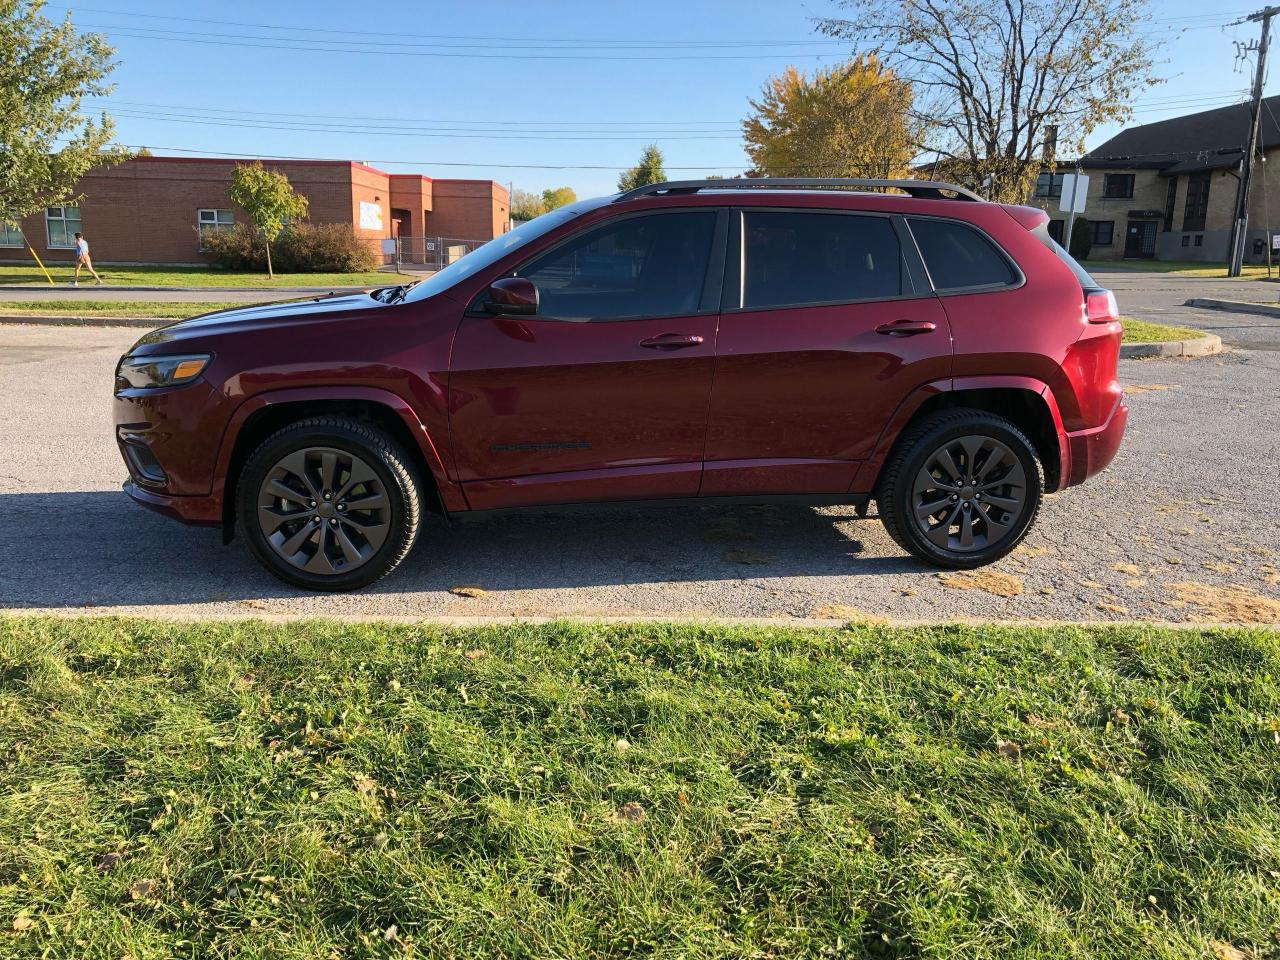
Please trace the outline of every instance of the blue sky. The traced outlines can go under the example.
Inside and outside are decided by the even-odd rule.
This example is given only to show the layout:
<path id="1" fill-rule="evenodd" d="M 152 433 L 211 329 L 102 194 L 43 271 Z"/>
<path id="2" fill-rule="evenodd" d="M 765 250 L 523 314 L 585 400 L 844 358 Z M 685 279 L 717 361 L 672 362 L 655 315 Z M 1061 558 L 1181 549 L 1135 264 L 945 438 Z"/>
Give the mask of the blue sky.
<path id="1" fill-rule="evenodd" d="M 807 68 L 845 58 L 848 48 L 814 32 L 813 19 L 838 9 L 828 0 L 756 3 L 653 0 L 642 5 L 614 0 L 433 3 L 387 0 L 363 4 L 325 0 L 223 0 L 216 4 L 179 4 L 134 0 L 92 0 L 70 8 L 77 25 L 105 33 L 118 50 L 117 89 L 104 104 L 116 118 L 120 143 L 149 146 L 156 154 L 219 153 L 354 159 L 395 171 L 493 179 L 532 191 L 567 183 L 583 196 L 613 192 L 619 167 L 633 164 L 646 142 L 660 143 L 672 178 L 739 172 L 746 166 L 737 125 L 766 78 L 791 63 Z M 1222 11 L 1187 0 L 1152 0 L 1148 33 L 1166 42 L 1159 71 L 1168 81 L 1140 95 L 1136 120 L 1143 123 L 1242 99 L 1252 74 L 1234 71 L 1235 41 L 1257 37 L 1257 26 L 1223 28 L 1222 24 L 1254 9 L 1230 0 Z M 50 2 L 46 14 L 60 18 L 68 5 Z M 1111 127 L 1094 133 L 1092 147 L 1115 131 Z M 312 49 L 282 49 L 284 39 Z"/>

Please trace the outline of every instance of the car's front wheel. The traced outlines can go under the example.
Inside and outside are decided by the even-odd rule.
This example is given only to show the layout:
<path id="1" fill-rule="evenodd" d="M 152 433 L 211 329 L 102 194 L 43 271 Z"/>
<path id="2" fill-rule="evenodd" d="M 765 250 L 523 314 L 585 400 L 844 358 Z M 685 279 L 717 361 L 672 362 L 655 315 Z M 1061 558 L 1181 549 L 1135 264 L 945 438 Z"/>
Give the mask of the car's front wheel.
<path id="1" fill-rule="evenodd" d="M 315 417 L 294 423 L 269 436 L 248 456 L 237 485 L 237 512 L 252 554 L 277 577 L 295 586 L 316 590 L 349 590 L 363 587 L 386 575 L 406 557 L 416 541 L 421 523 L 421 483 L 409 459 L 392 438 L 373 425 L 345 418 Z"/>
<path id="2" fill-rule="evenodd" d="M 883 471 L 876 496 L 883 525 L 897 543 L 917 558 L 938 566 L 965 569 L 986 565 L 1009 553 L 1025 535 L 1037 515 L 1043 492 L 1043 472 L 1034 445 L 1011 421 L 985 411 L 960 409 L 940 412 L 916 425 L 898 443 Z"/>

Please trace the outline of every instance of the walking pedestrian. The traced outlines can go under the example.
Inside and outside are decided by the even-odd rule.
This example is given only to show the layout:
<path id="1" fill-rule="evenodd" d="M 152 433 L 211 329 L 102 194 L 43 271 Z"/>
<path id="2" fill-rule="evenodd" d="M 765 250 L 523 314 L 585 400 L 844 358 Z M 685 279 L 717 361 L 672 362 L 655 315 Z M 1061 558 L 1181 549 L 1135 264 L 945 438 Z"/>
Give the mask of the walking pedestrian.
<path id="1" fill-rule="evenodd" d="M 103 285 L 103 280 L 95 271 L 91 260 L 88 243 L 79 232 L 74 233 L 75 240 L 76 260 L 75 275 L 69 285 L 77 287 L 82 267 L 87 269 L 90 274 L 94 277 L 96 285 Z"/>

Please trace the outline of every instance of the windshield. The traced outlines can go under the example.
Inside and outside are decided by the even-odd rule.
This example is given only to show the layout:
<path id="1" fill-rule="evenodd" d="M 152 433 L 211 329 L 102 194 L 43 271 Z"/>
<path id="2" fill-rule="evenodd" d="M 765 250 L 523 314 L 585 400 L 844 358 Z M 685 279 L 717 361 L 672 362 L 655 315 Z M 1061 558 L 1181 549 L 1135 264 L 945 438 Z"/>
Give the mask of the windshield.
<path id="1" fill-rule="evenodd" d="M 564 223 L 606 201 L 601 199 L 591 199 L 564 206 L 526 222 L 512 230 L 496 237 L 429 277 L 413 285 L 405 296 L 405 302 L 413 302 L 435 295 L 496 262 L 513 251 L 544 235 Z"/>

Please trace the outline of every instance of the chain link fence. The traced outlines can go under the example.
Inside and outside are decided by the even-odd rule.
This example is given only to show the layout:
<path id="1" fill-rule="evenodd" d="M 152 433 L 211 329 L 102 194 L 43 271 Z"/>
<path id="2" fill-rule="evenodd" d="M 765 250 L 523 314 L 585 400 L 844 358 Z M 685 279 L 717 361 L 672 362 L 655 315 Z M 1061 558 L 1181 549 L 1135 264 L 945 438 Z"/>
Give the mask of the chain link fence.
<path id="1" fill-rule="evenodd" d="M 428 270 L 440 270 L 488 241 L 455 238 L 418 236 L 401 236 L 395 239 L 393 253 L 383 252 L 383 260 L 386 265 L 401 265 Z"/>

